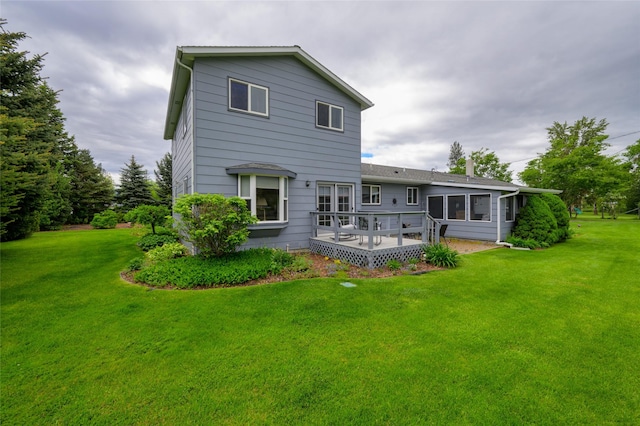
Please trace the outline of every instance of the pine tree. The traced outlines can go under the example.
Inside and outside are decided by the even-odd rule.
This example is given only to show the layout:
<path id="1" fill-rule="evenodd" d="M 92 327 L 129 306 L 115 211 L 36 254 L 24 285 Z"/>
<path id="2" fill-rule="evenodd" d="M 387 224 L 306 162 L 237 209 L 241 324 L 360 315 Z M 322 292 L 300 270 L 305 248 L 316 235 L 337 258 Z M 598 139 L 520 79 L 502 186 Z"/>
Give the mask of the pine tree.
<path id="1" fill-rule="evenodd" d="M 70 212 L 66 201 L 67 181 L 59 166 L 61 158 L 57 148 L 67 142 L 68 137 L 64 130 L 62 113 L 57 107 L 57 95 L 40 76 L 43 65 L 43 55 L 35 55 L 31 58 L 26 57 L 29 52 L 17 52 L 17 46 L 27 35 L 22 32 L 10 32 L 3 30 L 7 20 L 0 20 L 0 116 L 1 124 L 0 141 L 2 180 L 2 203 L 0 223 L 0 240 L 10 240 L 23 238 L 38 230 L 41 224 L 61 223 Z"/>
<path id="2" fill-rule="evenodd" d="M 142 165 L 136 162 L 133 154 L 130 160 L 121 171 L 120 186 L 117 192 L 116 201 L 125 213 L 141 205 L 151 205 L 156 204 L 151 193 L 147 176 L 147 172 Z"/>
<path id="3" fill-rule="evenodd" d="M 157 187 L 157 194 L 160 200 L 160 204 L 171 208 L 172 204 L 172 158 L 171 153 L 166 153 L 160 161 L 161 162 L 156 161 L 156 165 L 157 169 L 154 171 Z"/>
<path id="4" fill-rule="evenodd" d="M 450 149 L 449 159 L 447 165 L 450 170 L 454 169 L 457 165 L 460 159 L 464 159 L 465 154 L 462 148 L 461 144 L 456 141 L 454 141 Z"/>
<path id="5" fill-rule="evenodd" d="M 101 212 L 111 205 L 114 199 L 115 192 L 113 182 L 111 178 L 99 164 L 96 165 L 93 158 L 88 150 L 78 150 L 73 156 L 71 160 L 73 164 L 72 169 L 73 177 L 71 187 L 70 201 L 73 212 L 70 221 L 74 223 L 89 223 L 95 214 Z"/>

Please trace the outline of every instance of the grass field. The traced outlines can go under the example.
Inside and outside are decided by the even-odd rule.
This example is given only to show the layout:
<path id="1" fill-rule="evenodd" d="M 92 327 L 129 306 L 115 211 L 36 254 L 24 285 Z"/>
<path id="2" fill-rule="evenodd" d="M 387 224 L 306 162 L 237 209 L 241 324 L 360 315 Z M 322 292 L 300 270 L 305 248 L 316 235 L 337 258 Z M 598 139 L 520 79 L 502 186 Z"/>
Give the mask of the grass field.
<path id="1" fill-rule="evenodd" d="M 344 288 L 338 279 L 315 279 L 259 286 L 198 291 L 153 290 L 128 284 L 118 274 L 138 252 L 128 229 L 39 233 L 26 240 L 1 244 L 1 425 L 48 424 L 422 424 L 640 424 L 640 220 L 573 220 L 574 239 L 543 251 L 492 250 L 463 256 L 460 268 L 423 275 L 353 281 L 358 287 Z"/>

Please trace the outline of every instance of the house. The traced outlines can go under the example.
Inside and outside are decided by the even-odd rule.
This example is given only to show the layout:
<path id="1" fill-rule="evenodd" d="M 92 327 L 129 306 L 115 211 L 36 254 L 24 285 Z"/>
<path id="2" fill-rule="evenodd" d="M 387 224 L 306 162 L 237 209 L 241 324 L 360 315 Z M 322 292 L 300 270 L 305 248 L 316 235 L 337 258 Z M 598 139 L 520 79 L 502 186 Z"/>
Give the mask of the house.
<path id="1" fill-rule="evenodd" d="M 528 189 L 507 183 L 434 172 L 361 164 L 361 112 L 373 106 L 372 102 L 297 46 L 279 47 L 214 47 L 195 46 L 176 48 L 164 136 L 172 142 L 174 199 L 185 193 L 216 193 L 243 198 L 259 222 L 250 226 L 251 234 L 246 247 L 277 247 L 285 249 L 312 249 L 320 243 L 325 253 L 333 243 L 340 245 L 343 235 L 351 235 L 364 249 L 374 250 L 373 241 L 398 236 L 397 240 L 384 256 L 395 256 L 399 247 L 404 247 L 404 257 L 416 255 L 418 248 L 408 249 L 402 237 L 411 234 L 422 235 L 420 243 L 428 241 L 442 223 L 450 225 L 448 235 L 485 240 L 503 240 Z M 328 241 L 319 241 L 321 233 Z"/>

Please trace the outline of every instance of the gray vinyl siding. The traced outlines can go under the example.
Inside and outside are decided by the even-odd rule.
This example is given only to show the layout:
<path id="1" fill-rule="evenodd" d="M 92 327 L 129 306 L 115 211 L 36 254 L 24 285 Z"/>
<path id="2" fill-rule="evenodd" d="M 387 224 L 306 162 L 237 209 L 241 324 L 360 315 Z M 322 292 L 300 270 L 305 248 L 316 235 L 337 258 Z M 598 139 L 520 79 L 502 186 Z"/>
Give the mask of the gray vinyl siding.
<path id="1" fill-rule="evenodd" d="M 191 175 L 192 161 L 193 157 L 192 152 L 193 133 L 191 115 L 192 115 L 191 106 L 191 96 L 189 91 L 186 92 L 182 110 L 175 133 L 172 140 L 172 169 L 173 195 L 174 201 L 185 192 L 184 183 L 186 178 L 186 193 L 190 193 L 192 188 L 193 178 Z M 186 132 L 184 132 L 184 126 L 186 126 Z"/>
<path id="2" fill-rule="evenodd" d="M 381 201 L 380 205 L 368 205 L 362 204 L 361 211 L 388 212 L 396 213 L 421 211 L 425 210 L 425 202 L 426 198 L 423 195 L 425 192 L 424 186 L 400 184 L 396 184 L 373 182 L 364 182 L 363 185 L 379 185 L 381 188 Z M 406 194 L 408 186 L 418 187 L 419 205 L 406 205 Z M 385 227 L 394 228 L 398 227 L 397 220 L 394 216 L 387 219 L 389 222 L 383 225 Z M 418 226 L 420 225 L 419 218 L 413 217 L 410 219 L 403 219 L 403 223 Z M 359 201 L 363 200 L 361 199 L 361 186 L 358 191 L 360 197 Z M 396 201 L 395 205 L 393 202 L 394 198 Z"/>
<path id="3" fill-rule="evenodd" d="M 499 196 L 502 195 L 501 191 L 494 191 L 483 189 L 476 189 L 449 187 L 445 187 L 432 185 L 420 196 L 426 200 L 426 196 L 439 195 L 444 195 L 444 220 L 439 222 L 448 224 L 448 228 L 446 232 L 446 236 L 464 239 L 468 239 L 490 241 L 495 241 L 497 236 L 497 201 Z M 483 195 L 490 194 L 491 198 L 491 221 L 469 220 L 469 195 Z M 449 220 L 447 217 L 447 195 L 465 195 L 465 202 L 466 216 L 464 220 Z M 504 227 L 504 206 L 501 215 L 501 227 Z"/>
<path id="4" fill-rule="evenodd" d="M 351 183 L 356 187 L 356 203 L 360 181 L 360 105 L 293 57 L 235 57 L 234 58 L 198 59 L 194 63 L 196 143 L 195 147 L 196 193 L 220 193 L 228 196 L 237 195 L 237 177 L 226 174 L 226 167 L 252 162 L 272 163 L 297 173 L 297 178 L 289 180 L 289 223 L 277 237 L 251 239 L 247 246 L 271 246 L 290 249 L 307 248 L 311 227 L 310 211 L 316 210 L 315 190 L 317 181 Z M 269 116 L 265 117 L 229 110 L 228 105 L 228 78 L 237 79 L 269 88 Z M 317 100 L 344 107 L 344 132 L 316 128 L 315 106 Z"/>

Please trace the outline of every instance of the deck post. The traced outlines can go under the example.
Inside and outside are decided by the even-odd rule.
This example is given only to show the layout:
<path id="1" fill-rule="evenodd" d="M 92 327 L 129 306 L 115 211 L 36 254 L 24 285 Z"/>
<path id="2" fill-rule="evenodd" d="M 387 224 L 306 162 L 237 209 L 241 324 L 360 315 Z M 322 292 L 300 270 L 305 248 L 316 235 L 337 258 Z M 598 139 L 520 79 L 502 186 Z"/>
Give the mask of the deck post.
<path id="1" fill-rule="evenodd" d="M 367 222 L 368 242 L 368 246 L 367 246 L 369 250 L 372 250 L 374 246 L 374 235 L 373 233 L 376 227 L 374 221 L 375 219 L 372 213 L 367 214 Z"/>
<path id="2" fill-rule="evenodd" d="M 398 233 L 397 242 L 398 246 L 402 246 L 403 232 L 402 212 L 397 215 L 397 219 Z"/>

